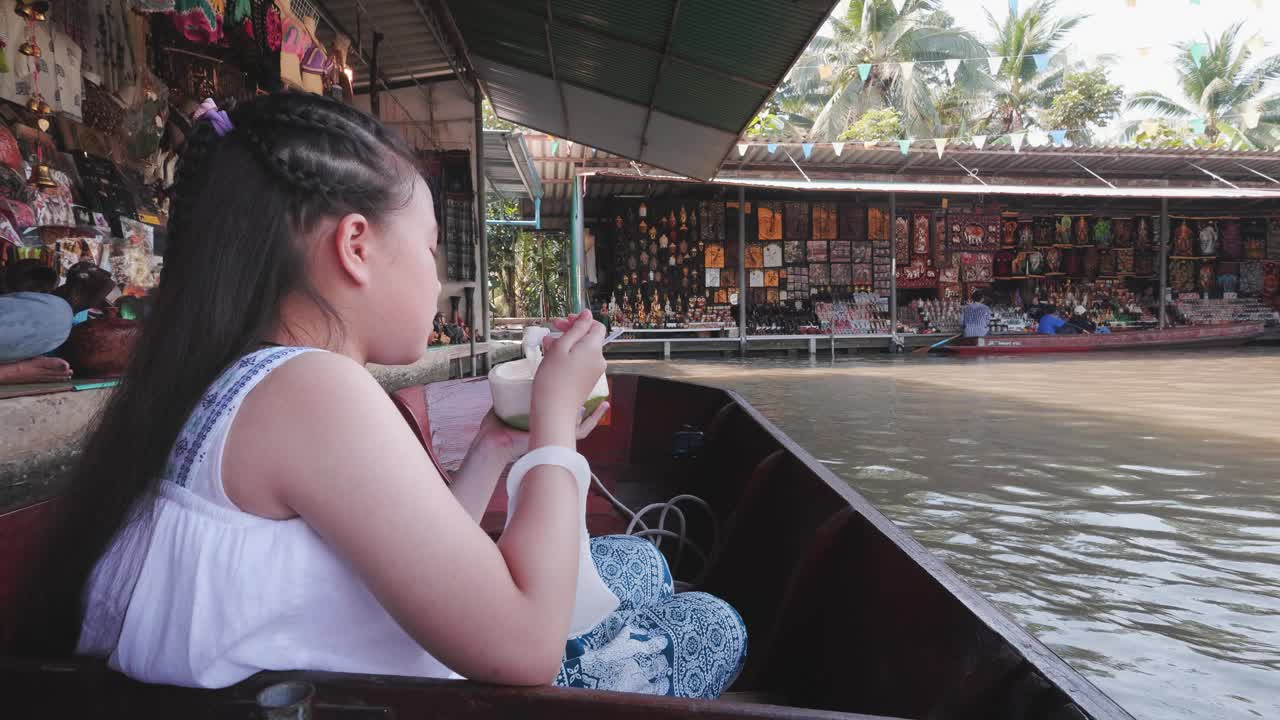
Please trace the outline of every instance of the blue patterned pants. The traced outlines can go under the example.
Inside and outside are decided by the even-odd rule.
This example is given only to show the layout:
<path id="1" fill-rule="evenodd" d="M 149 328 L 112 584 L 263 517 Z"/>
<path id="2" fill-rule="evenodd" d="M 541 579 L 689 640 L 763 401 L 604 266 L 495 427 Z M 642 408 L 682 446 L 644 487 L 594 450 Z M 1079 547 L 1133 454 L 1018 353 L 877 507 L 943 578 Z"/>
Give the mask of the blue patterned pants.
<path id="1" fill-rule="evenodd" d="M 588 633 L 568 640 L 562 665 L 555 681 L 556 686 L 599 689 L 681 697 L 714 699 L 727 689 L 741 669 L 747 649 L 746 627 L 738 613 L 724 601 L 701 592 L 673 593 L 673 580 L 663 554 L 647 540 L 622 535 L 592 538 L 591 553 L 601 578 L 621 601 L 620 607 Z"/>

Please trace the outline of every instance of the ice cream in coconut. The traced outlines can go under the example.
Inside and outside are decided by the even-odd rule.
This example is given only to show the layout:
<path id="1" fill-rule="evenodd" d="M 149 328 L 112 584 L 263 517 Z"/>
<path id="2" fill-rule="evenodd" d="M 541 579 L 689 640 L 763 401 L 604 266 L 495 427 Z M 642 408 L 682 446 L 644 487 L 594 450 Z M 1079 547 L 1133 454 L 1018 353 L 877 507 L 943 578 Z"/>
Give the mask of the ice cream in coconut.
<path id="1" fill-rule="evenodd" d="M 522 341 L 524 358 L 495 366 L 488 375 L 495 414 L 509 426 L 528 431 L 533 380 L 542 359 L 541 341 L 551 332 L 547 327 L 533 326 L 525 329 Z M 602 373 L 583 405 L 588 416 L 604 401 L 608 398 L 609 390 L 606 378 Z"/>

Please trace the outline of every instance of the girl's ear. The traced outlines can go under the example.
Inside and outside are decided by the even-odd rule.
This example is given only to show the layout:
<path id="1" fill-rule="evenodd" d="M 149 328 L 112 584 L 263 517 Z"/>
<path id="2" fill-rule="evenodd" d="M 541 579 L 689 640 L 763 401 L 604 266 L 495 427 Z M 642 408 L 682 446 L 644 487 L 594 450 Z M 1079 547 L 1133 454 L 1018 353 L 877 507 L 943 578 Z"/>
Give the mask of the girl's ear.
<path id="1" fill-rule="evenodd" d="M 366 286 L 370 281 L 369 255 L 372 231 L 371 224 L 363 214 L 353 213 L 342 217 L 333 228 L 331 239 L 340 266 L 353 283 Z"/>

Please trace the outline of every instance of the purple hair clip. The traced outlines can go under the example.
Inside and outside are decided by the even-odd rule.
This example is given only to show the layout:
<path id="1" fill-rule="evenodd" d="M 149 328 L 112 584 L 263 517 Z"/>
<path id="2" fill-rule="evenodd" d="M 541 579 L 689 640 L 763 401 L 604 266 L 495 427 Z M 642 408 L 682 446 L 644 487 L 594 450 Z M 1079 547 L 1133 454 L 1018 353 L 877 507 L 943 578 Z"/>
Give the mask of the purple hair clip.
<path id="1" fill-rule="evenodd" d="M 193 123 L 203 118 L 207 119 L 213 126 L 216 133 L 220 138 L 229 132 L 234 129 L 234 125 L 225 111 L 219 109 L 213 99 L 206 98 L 192 116 Z"/>

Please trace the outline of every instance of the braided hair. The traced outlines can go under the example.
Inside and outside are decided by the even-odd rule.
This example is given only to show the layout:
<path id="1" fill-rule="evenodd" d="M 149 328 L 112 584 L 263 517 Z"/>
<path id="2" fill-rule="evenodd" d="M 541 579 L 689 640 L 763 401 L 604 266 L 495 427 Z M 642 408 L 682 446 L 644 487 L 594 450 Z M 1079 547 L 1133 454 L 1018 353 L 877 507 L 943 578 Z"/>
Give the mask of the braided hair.
<path id="1" fill-rule="evenodd" d="M 252 351 L 276 324 L 282 299 L 295 292 L 309 296 L 335 321 L 337 315 L 310 286 L 305 269 L 306 240 L 320 220 L 360 212 L 374 222 L 408 203 L 416 173 L 411 153 L 400 140 L 372 117 L 335 101 L 315 95 L 286 93 L 257 97 L 228 111 L 234 129 L 220 134 L 207 119 L 194 123 L 180 158 L 172 198 L 164 268 L 153 306 L 123 381 L 103 409 L 85 447 L 60 510 L 59 523 L 23 595 L 29 601 L 16 640 L 18 651 L 33 657 L 60 658 L 75 650 L 85 609 L 83 596 L 90 572 L 116 536 L 148 534 L 154 502 L 165 463 L 181 429 L 210 384 L 233 362 Z"/>

